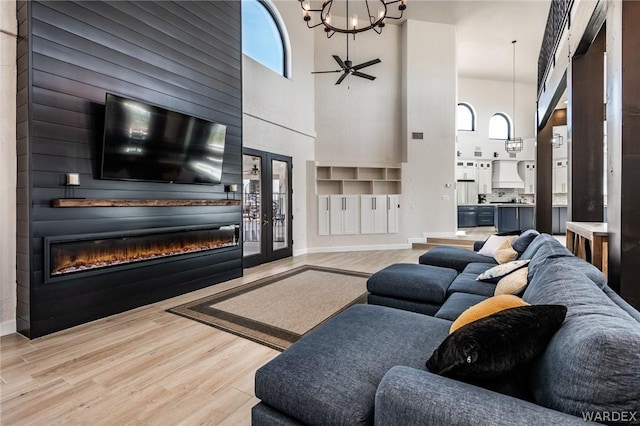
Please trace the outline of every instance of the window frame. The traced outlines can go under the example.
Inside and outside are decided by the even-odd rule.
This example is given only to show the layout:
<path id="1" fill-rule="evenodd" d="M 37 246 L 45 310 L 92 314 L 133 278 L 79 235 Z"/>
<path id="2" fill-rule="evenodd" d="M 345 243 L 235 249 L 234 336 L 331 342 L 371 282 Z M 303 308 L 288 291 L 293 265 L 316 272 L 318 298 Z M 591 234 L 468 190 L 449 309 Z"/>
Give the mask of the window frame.
<path id="1" fill-rule="evenodd" d="M 242 52 L 242 54 L 250 57 L 262 65 L 288 79 L 291 79 L 291 73 L 292 67 L 291 62 L 291 45 L 289 36 L 283 19 L 275 5 L 269 0 L 243 0 L 241 3 L 245 1 L 253 1 L 261 5 L 272 19 L 279 33 L 283 51 L 283 72 L 281 73 L 267 66 L 260 61 Z M 244 34 L 242 36 L 244 39 Z"/>
<path id="2" fill-rule="evenodd" d="M 511 118 L 508 114 L 501 112 L 497 112 L 492 115 L 489 121 L 489 139 L 492 140 L 504 141 L 505 140 L 511 140 L 513 136 L 513 126 Z M 507 138 L 497 138 L 491 137 L 491 122 L 496 116 L 500 117 L 506 121 L 507 125 Z"/>
<path id="3" fill-rule="evenodd" d="M 472 131 L 470 132 L 476 131 L 476 122 L 477 122 L 476 118 L 476 114 L 475 110 L 471 104 L 466 102 L 460 102 L 457 104 L 456 117 L 456 122 L 458 117 L 457 115 L 458 109 L 461 106 L 467 109 L 471 115 L 471 129 L 462 129 L 458 127 L 459 123 L 456 126 L 457 130 L 460 131 Z"/>

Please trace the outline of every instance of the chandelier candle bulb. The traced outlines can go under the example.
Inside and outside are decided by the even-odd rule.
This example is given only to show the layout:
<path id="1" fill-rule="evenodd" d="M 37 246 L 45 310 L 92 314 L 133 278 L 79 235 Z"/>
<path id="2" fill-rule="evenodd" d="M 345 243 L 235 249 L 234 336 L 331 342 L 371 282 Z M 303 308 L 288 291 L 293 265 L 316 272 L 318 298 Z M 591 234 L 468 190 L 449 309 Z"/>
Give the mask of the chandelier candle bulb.
<path id="1" fill-rule="evenodd" d="M 352 14 L 351 17 L 351 25 L 354 30 L 357 29 L 358 22 L 358 18 L 357 14 Z"/>
<path id="2" fill-rule="evenodd" d="M 310 3 L 307 1 L 301 1 L 301 3 L 303 11 L 304 19 L 305 21 L 309 21 L 311 19 L 310 14 Z"/>
<path id="3" fill-rule="evenodd" d="M 378 13 L 378 18 L 379 24 L 377 25 L 381 28 L 385 26 L 384 19 L 386 16 L 386 10 L 383 8 L 379 8 Z"/>

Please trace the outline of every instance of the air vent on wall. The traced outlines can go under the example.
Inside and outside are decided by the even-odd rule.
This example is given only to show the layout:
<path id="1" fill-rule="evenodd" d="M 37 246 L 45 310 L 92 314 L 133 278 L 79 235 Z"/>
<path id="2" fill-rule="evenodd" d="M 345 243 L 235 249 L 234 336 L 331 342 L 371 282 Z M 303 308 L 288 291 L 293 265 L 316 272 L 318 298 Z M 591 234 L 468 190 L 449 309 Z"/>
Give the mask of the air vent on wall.
<path id="1" fill-rule="evenodd" d="M 474 156 L 477 157 L 482 157 L 482 152 L 480 151 L 474 151 Z"/>
<path id="2" fill-rule="evenodd" d="M 511 158 L 515 158 L 518 156 L 514 153 L 509 153 L 509 157 Z"/>
<path id="3" fill-rule="evenodd" d="M 423 132 L 412 132 L 412 139 L 416 140 L 420 140 L 424 139 L 424 135 Z"/>

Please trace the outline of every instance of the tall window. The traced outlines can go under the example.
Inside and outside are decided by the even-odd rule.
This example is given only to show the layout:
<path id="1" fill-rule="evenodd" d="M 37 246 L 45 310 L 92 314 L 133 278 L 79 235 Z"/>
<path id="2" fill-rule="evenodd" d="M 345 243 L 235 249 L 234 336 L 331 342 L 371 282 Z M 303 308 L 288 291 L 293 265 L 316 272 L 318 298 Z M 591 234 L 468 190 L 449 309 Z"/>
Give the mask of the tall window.
<path id="1" fill-rule="evenodd" d="M 503 113 L 496 113 L 491 117 L 489 124 L 489 138 L 503 140 L 510 139 L 512 135 L 512 127 L 511 120 L 509 116 Z"/>
<path id="2" fill-rule="evenodd" d="M 463 102 L 464 103 L 458 103 L 457 110 L 457 129 L 467 131 L 475 131 L 476 119 L 475 111 L 471 105 Z"/>
<path id="3" fill-rule="evenodd" d="M 276 8 L 267 0 L 242 0 L 242 49 L 243 53 L 283 76 L 289 77 L 290 71 L 289 59 L 290 45 L 284 24 Z"/>

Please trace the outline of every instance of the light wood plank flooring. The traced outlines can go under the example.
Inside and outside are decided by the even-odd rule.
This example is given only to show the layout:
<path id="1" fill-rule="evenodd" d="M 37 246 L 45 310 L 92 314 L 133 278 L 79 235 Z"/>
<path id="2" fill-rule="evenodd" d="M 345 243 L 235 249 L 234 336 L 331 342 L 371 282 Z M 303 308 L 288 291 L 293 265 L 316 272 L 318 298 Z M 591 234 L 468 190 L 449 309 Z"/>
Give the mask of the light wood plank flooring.
<path id="1" fill-rule="evenodd" d="M 286 259 L 246 270 L 244 277 L 103 319 L 31 341 L 16 333 L 0 338 L 0 425 L 58 425 L 81 424 L 101 425 L 152 424 L 163 425 L 184 424 L 249 425 L 251 406 L 257 402 L 253 390 L 254 373 L 262 365 L 277 355 L 277 351 L 211 327 L 165 312 L 165 309 L 306 264 L 331 267 L 372 273 L 390 264 L 401 262 L 415 263 L 424 250 L 395 250 L 387 251 L 311 254 Z"/>

